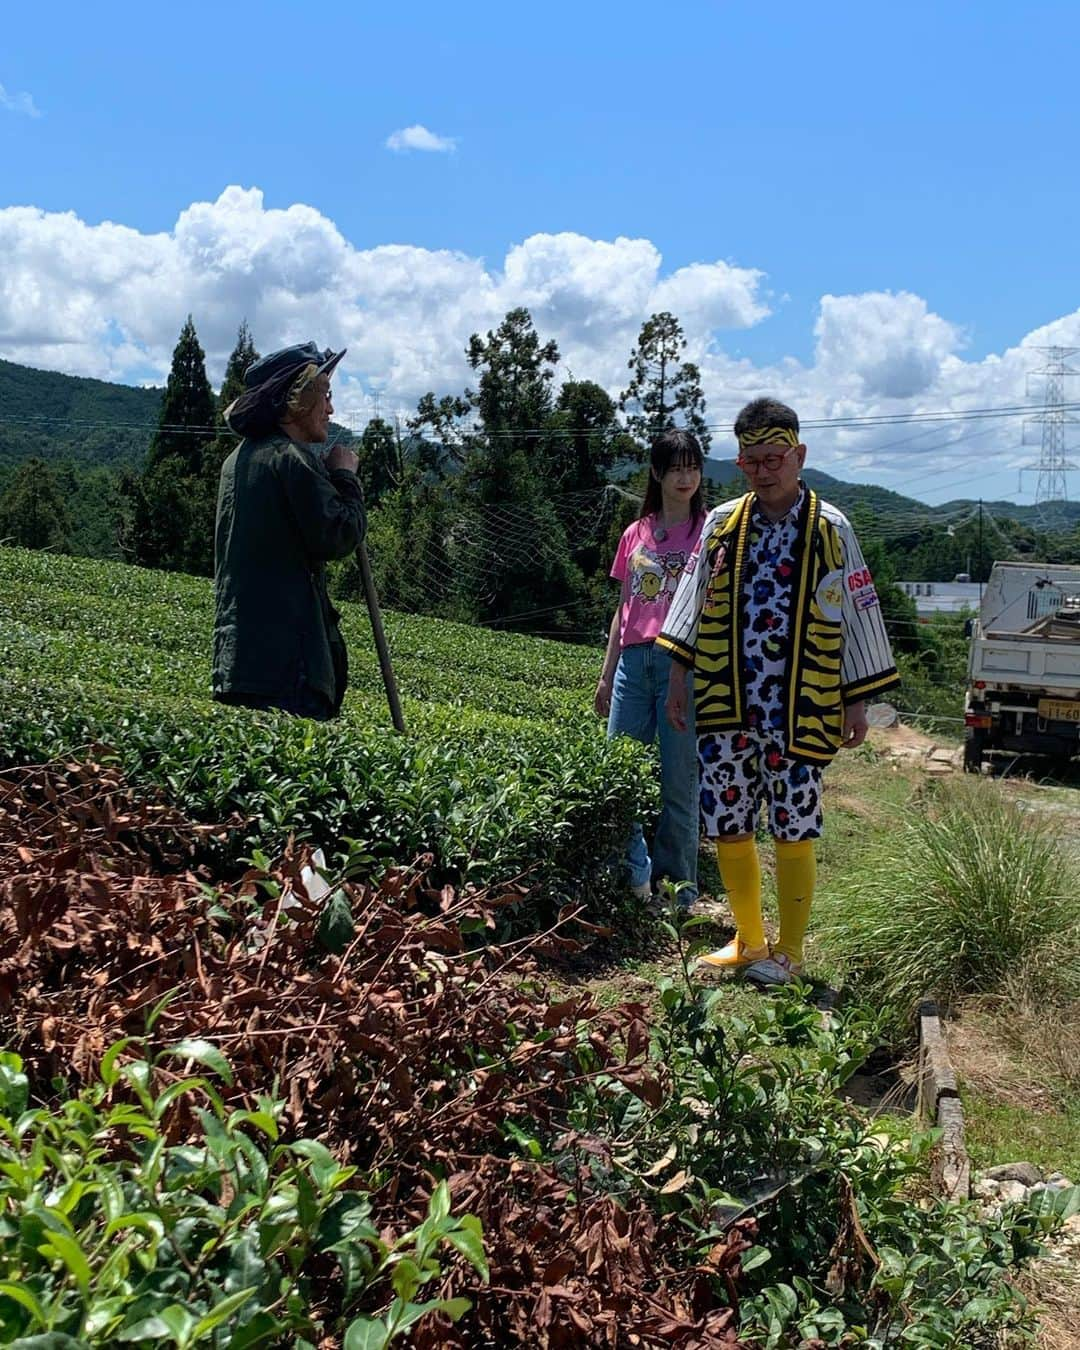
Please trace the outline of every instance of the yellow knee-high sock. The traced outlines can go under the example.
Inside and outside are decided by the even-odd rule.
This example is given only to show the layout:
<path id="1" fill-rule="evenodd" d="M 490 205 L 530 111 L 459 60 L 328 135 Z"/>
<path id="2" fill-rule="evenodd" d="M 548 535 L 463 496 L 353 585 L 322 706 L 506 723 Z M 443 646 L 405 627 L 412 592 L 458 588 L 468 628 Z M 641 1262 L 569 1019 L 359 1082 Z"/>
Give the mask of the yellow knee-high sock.
<path id="1" fill-rule="evenodd" d="M 745 947 L 756 950 L 766 945 L 761 906 L 761 871 L 756 841 L 752 838 L 737 840 L 717 839 L 716 850 L 719 869 L 740 938 Z"/>
<path id="2" fill-rule="evenodd" d="M 779 940 L 774 951 L 787 955 L 795 965 L 803 961 L 803 947 L 816 880 L 816 861 L 813 840 L 793 841 L 776 840 L 776 884 L 780 921 Z"/>

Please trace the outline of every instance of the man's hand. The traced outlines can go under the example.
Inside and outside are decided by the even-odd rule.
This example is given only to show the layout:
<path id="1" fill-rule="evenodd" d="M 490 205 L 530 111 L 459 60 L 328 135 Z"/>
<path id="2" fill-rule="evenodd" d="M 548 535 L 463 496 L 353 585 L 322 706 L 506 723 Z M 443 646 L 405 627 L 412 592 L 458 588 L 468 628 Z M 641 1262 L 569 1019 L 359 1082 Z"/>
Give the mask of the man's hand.
<path id="1" fill-rule="evenodd" d="M 348 447 L 339 443 L 334 445 L 325 457 L 325 465 L 328 470 L 342 469 L 353 474 L 357 472 L 359 462 L 357 454 Z"/>
<path id="2" fill-rule="evenodd" d="M 669 687 L 665 705 L 665 710 L 668 721 L 676 731 L 686 733 L 687 729 L 688 693 L 686 668 L 676 662 L 672 662 L 669 679 Z"/>
<path id="3" fill-rule="evenodd" d="M 855 748 L 863 743 L 868 731 L 868 722 L 866 714 L 866 706 L 864 700 L 846 706 L 844 712 L 844 720 L 842 748 Z"/>
<path id="4" fill-rule="evenodd" d="M 602 675 L 597 686 L 594 698 L 594 710 L 599 718 L 605 718 L 609 716 L 611 707 L 612 685 L 611 677 Z"/>

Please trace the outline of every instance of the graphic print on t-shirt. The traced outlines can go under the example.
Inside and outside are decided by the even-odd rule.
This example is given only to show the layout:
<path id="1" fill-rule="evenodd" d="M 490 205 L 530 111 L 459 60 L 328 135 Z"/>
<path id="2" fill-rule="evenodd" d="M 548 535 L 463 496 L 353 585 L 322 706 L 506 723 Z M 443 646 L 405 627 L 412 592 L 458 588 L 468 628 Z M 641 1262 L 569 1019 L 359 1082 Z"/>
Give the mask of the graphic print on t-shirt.
<path id="1" fill-rule="evenodd" d="M 689 558 L 687 551 L 683 550 L 660 553 L 642 544 L 635 549 L 629 560 L 631 596 L 646 603 L 654 603 L 664 595 L 673 596 Z"/>

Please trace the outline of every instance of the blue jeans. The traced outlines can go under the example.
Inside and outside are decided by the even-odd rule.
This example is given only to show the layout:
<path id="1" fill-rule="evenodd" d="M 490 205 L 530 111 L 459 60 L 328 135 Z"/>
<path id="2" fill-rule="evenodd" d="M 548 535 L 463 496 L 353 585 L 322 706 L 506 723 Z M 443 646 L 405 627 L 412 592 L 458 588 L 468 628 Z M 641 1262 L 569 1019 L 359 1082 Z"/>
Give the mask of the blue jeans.
<path id="1" fill-rule="evenodd" d="M 652 876 L 654 883 L 665 877 L 675 882 L 688 881 L 692 884 L 679 894 L 683 906 L 697 897 L 697 859 L 699 840 L 697 740 L 695 735 L 692 672 L 687 675 L 688 703 L 686 732 L 677 732 L 667 720 L 665 709 L 672 659 L 667 652 L 651 643 L 623 648 L 615 674 L 608 725 L 608 736 L 627 735 L 649 746 L 659 736 L 662 810 L 652 845 Z"/>

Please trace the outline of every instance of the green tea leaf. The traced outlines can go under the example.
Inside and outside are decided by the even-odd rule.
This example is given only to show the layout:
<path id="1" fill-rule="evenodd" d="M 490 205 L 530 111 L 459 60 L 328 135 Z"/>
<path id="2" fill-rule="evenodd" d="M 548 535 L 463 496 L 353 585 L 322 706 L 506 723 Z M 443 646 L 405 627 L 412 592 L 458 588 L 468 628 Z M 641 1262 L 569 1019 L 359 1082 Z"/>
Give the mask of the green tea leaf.
<path id="1" fill-rule="evenodd" d="M 54 1230 L 49 1232 L 47 1239 L 37 1250 L 47 1257 L 55 1256 L 61 1260 L 77 1283 L 85 1296 L 91 1282 L 91 1270 L 83 1250 L 75 1238 L 64 1232 Z"/>
<path id="2" fill-rule="evenodd" d="M 485 1282 L 489 1281 L 490 1273 L 483 1245 L 481 1222 L 475 1215 L 465 1215 L 460 1219 L 458 1228 L 447 1233 L 446 1238 L 460 1253 L 466 1257 Z"/>
<path id="3" fill-rule="evenodd" d="M 60 1332 L 52 1331 L 13 1340 L 9 1345 L 9 1350 L 89 1350 L 86 1342 Z"/>
<path id="4" fill-rule="evenodd" d="M 343 1350 L 383 1350 L 388 1343 L 388 1332 L 385 1323 L 365 1316 L 356 1319 L 351 1323 L 346 1331 L 343 1343 Z"/>
<path id="5" fill-rule="evenodd" d="M 321 912 L 317 935 L 320 942 L 328 951 L 335 955 L 341 955 L 356 936 L 355 924 L 350 903 L 344 892 L 340 888 L 327 897 Z"/>
<path id="6" fill-rule="evenodd" d="M 0 1052 L 0 1113 L 12 1120 L 16 1119 L 26 1110 L 29 1098 L 28 1079 L 22 1068 L 22 1058 L 11 1052 Z"/>
<path id="7" fill-rule="evenodd" d="M 23 1307 L 42 1325 L 47 1325 L 48 1320 L 42 1306 L 34 1293 L 26 1284 L 9 1281 L 0 1281 L 0 1294 L 12 1299 Z"/>
<path id="8" fill-rule="evenodd" d="M 156 1058 L 174 1057 L 199 1063 L 215 1072 L 231 1087 L 233 1082 L 231 1069 L 225 1056 L 217 1047 L 207 1040 L 196 1038 L 187 1038 L 160 1052 Z"/>
<path id="9" fill-rule="evenodd" d="M 237 1291 L 212 1307 L 208 1313 L 199 1319 L 190 1335 L 189 1340 L 195 1342 L 228 1320 L 241 1307 L 249 1300 L 256 1291 L 255 1286 Z"/>

